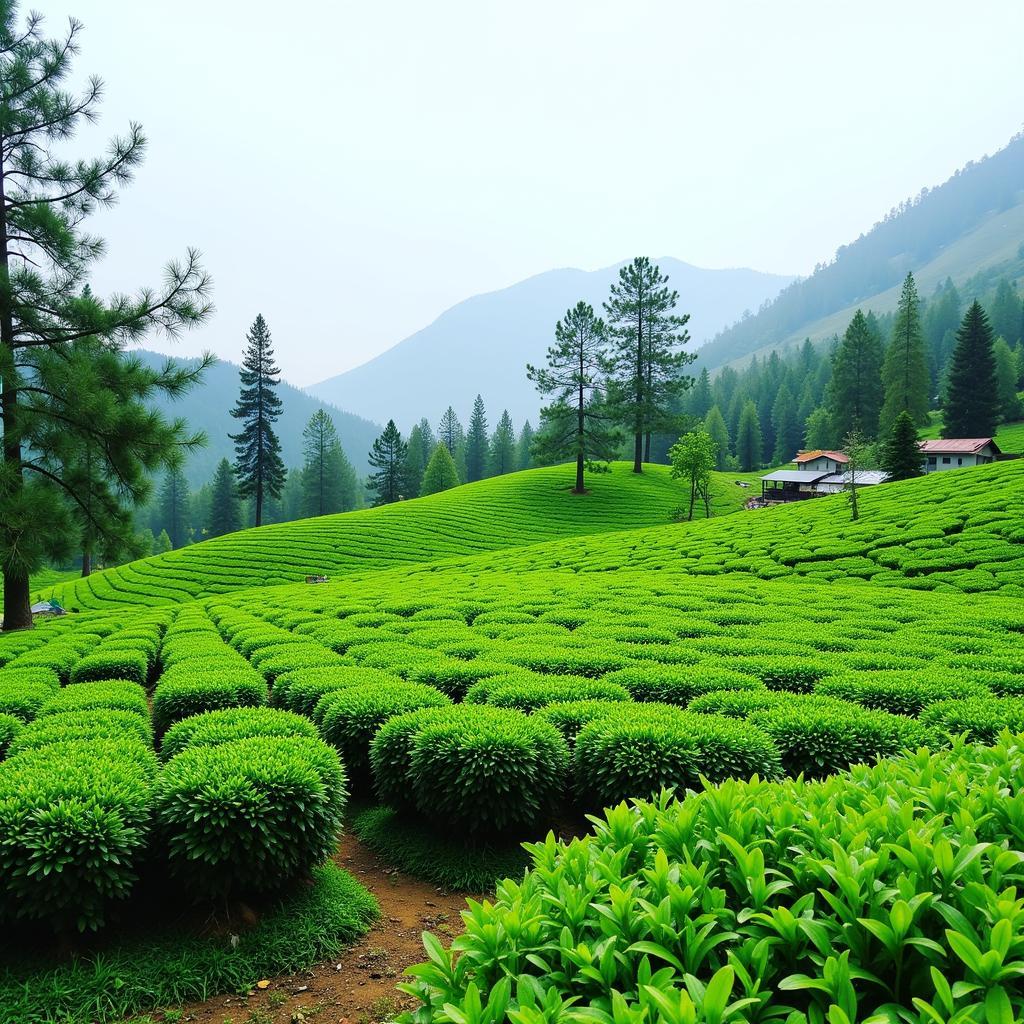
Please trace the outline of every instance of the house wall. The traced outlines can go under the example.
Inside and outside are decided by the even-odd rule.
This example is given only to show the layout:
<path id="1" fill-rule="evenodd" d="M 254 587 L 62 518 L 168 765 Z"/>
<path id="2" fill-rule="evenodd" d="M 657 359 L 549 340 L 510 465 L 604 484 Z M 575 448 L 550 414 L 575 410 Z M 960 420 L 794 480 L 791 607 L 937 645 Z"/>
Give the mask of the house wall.
<path id="1" fill-rule="evenodd" d="M 989 463 L 993 461 L 992 448 L 986 447 L 976 454 L 970 453 L 953 453 L 945 454 L 939 453 L 927 455 L 924 470 L 927 473 L 945 470 L 961 468 Z"/>
<path id="2" fill-rule="evenodd" d="M 824 456 L 820 456 L 808 462 L 804 462 L 799 464 L 801 471 L 814 472 L 839 472 L 845 470 L 845 464 L 841 464 L 833 459 Z"/>

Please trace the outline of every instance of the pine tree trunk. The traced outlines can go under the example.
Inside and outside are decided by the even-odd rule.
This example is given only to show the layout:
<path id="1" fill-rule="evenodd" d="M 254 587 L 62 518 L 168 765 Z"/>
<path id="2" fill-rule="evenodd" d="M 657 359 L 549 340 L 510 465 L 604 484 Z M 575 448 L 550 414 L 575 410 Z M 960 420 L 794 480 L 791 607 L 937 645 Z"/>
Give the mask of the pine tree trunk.
<path id="1" fill-rule="evenodd" d="M 644 461 L 648 463 L 651 461 L 651 432 L 647 431 L 645 435 L 645 446 Z"/>
<path id="2" fill-rule="evenodd" d="M 91 574 L 92 568 L 92 553 L 88 550 L 83 550 L 82 557 L 82 566 L 81 577 L 87 577 Z"/>
<path id="3" fill-rule="evenodd" d="M 638 474 L 643 472 L 643 425 L 644 375 L 643 346 L 643 328 L 642 315 L 638 318 L 637 333 L 636 374 L 636 401 L 634 449 L 634 461 L 633 472 Z"/>
<path id="4" fill-rule="evenodd" d="M 0 351 L 0 369 L 9 368 L 3 376 L 2 387 L 3 461 L 10 475 L 9 500 L 15 500 L 23 487 L 22 454 L 15 423 L 17 414 L 17 389 L 12 375 L 15 360 L 14 347 L 13 312 L 10 295 L 5 194 L 3 169 L 0 163 Z M 33 626 L 31 608 L 29 575 L 24 570 L 5 567 L 3 573 L 4 612 L 3 617 L 3 632 Z M 18 538 L 8 536 L 8 550 Z M 7 524 L 0 524 L 0 530 L 7 532 Z"/>
<path id="5" fill-rule="evenodd" d="M 584 349 L 581 341 L 579 350 L 578 385 L 576 467 L 576 479 L 574 491 L 578 494 L 583 494 L 585 489 L 584 482 L 585 417 L 584 365 Z"/>

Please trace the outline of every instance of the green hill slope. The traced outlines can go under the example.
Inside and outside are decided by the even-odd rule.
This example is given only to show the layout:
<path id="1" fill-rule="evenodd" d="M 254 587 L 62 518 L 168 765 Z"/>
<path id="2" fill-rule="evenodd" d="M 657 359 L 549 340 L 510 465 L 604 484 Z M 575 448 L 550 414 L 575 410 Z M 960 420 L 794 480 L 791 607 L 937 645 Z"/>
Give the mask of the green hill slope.
<path id="1" fill-rule="evenodd" d="M 667 467 L 649 466 L 642 476 L 634 475 L 626 463 L 617 463 L 608 474 L 589 474 L 587 496 L 570 494 L 571 476 L 565 467 L 550 467 L 491 479 L 421 499 L 373 509 L 248 530 L 124 565 L 54 588 L 53 593 L 66 607 L 96 608 L 117 604 L 158 604 L 188 600 L 199 596 L 300 580 L 307 574 L 337 575 L 500 550 L 561 538 L 667 523 L 683 499 L 683 487 L 671 479 Z M 735 480 L 753 480 L 757 474 L 716 474 L 713 490 L 713 515 L 737 510 L 750 491 L 736 485 Z"/>

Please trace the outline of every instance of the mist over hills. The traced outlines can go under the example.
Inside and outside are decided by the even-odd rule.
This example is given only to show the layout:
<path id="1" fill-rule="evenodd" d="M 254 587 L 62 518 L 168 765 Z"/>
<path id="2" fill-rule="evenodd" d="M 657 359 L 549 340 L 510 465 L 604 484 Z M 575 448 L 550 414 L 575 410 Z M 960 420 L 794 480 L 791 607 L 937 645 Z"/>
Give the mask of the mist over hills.
<path id="1" fill-rule="evenodd" d="M 225 457 L 234 462 L 234 446 L 228 434 L 239 431 L 239 422 L 230 415 L 239 393 L 239 365 L 229 361 L 220 361 L 206 372 L 203 383 L 177 401 L 171 401 L 163 397 L 154 400 L 153 405 L 170 417 L 184 417 L 192 431 L 204 430 L 208 438 L 208 445 L 188 456 L 184 469 L 190 485 L 196 487 L 211 480 L 220 459 Z M 347 456 L 361 476 L 368 472 L 367 455 L 374 439 L 381 432 L 379 425 L 337 408 L 282 380 L 278 391 L 283 403 L 283 413 L 276 426 L 281 443 L 284 462 L 287 467 L 302 466 L 302 431 L 311 416 L 320 408 L 324 408 L 332 418 Z M 148 366 L 160 366 L 168 356 L 150 351 L 141 350 L 136 353 Z M 194 365 L 197 360 L 175 359 L 181 365 Z"/>
<path id="2" fill-rule="evenodd" d="M 501 290 L 472 297 L 447 310 L 435 321 L 362 366 L 310 386 L 307 391 L 337 406 L 379 422 L 393 417 L 403 430 L 424 415 L 434 424 L 450 403 L 465 424 L 475 395 L 482 394 L 492 424 L 506 407 L 518 427 L 527 417 L 535 424 L 540 403 L 533 385 L 525 377 L 526 362 L 540 363 L 553 340 L 554 324 L 581 298 L 599 310 L 622 263 L 591 272 L 574 269 L 549 270 Z M 656 261 L 680 295 L 680 309 L 691 314 L 689 328 L 695 348 L 723 328 L 777 295 L 794 278 L 746 269 L 707 270 L 664 256 Z"/>
<path id="3" fill-rule="evenodd" d="M 968 295 L 981 294 L 1001 277 L 1018 280 L 1024 277 L 1024 132 L 996 153 L 968 163 L 940 186 L 922 191 L 897 207 L 851 244 L 841 247 L 831 261 L 819 265 L 810 277 L 793 282 L 757 314 L 728 326 L 701 349 L 700 363 L 712 370 L 729 363 L 745 362 L 752 354 L 784 349 L 808 337 L 818 342 L 842 333 L 857 307 L 885 313 L 895 308 L 900 285 L 908 270 L 914 273 L 921 295 L 929 295 L 948 277 Z"/>

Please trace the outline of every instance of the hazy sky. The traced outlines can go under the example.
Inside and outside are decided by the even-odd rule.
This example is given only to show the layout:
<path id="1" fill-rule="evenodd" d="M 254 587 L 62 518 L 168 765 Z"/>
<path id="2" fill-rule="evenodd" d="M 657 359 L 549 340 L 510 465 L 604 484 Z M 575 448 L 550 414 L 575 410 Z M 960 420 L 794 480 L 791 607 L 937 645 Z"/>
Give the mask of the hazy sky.
<path id="1" fill-rule="evenodd" d="M 184 355 L 206 348 L 237 361 L 248 325 L 259 311 L 268 319 L 286 378 L 305 385 L 358 364 L 424 325 L 454 302 L 554 267 L 598 268 L 641 253 L 674 256 L 698 265 L 806 273 L 903 199 L 1006 142 L 1024 121 L 1024 83 L 1020 68 L 1024 5 L 1020 0 L 847 0 L 706 0 L 702 4 L 664 0 L 360 0 L 312 0 L 292 6 L 248 0 L 34 0 L 54 34 L 70 12 L 86 23 L 78 69 L 103 75 L 108 92 L 95 142 L 139 119 L 151 140 L 148 158 L 118 207 L 95 218 L 92 228 L 108 237 L 109 254 L 94 276 L 100 292 L 154 281 L 166 259 L 198 245 L 215 280 L 218 313 L 209 326 L 174 345 L 150 343 Z"/>

